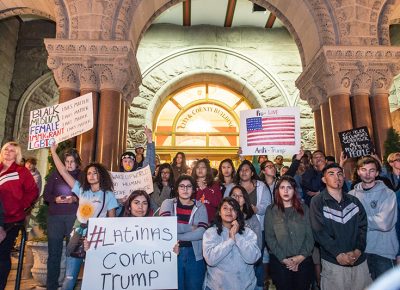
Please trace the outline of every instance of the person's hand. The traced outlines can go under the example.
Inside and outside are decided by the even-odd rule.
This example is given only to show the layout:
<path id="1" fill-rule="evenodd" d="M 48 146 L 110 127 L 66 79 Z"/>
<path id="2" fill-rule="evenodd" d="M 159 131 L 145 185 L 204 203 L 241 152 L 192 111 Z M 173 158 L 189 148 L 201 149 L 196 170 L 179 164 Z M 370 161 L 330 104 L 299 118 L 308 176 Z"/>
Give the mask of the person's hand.
<path id="1" fill-rule="evenodd" d="M 90 243 L 87 239 L 86 237 L 83 242 L 85 252 L 86 250 L 87 252 L 90 248 Z"/>
<path id="2" fill-rule="evenodd" d="M 231 223 L 231 228 L 229 232 L 229 238 L 230 238 L 234 240 L 235 240 L 235 236 L 238 232 L 239 230 L 239 224 L 236 220 Z"/>
<path id="3" fill-rule="evenodd" d="M 400 265 L 400 256 L 397 256 L 396 259 L 396 264 L 399 265 Z"/>
<path id="4" fill-rule="evenodd" d="M 314 196 L 320 193 L 319 191 L 317 192 L 309 191 L 305 192 L 308 194 L 306 195 L 313 196 Z"/>
<path id="5" fill-rule="evenodd" d="M 176 244 L 175 244 L 173 248 L 173 252 L 177 255 L 179 255 L 180 250 L 179 243 L 179 239 Z"/>
<path id="6" fill-rule="evenodd" d="M 343 167 L 345 163 L 348 159 L 348 158 L 344 151 L 342 151 L 340 155 L 340 159 L 339 164 L 342 168 Z"/>
<path id="7" fill-rule="evenodd" d="M 243 161 L 245 159 L 243 155 L 242 156 L 243 152 L 241 147 L 239 147 L 237 153 L 238 156 L 240 161 Z"/>
<path id="8" fill-rule="evenodd" d="M 351 263 L 351 265 L 355 265 L 353 264 L 357 261 L 361 254 L 361 251 L 357 249 L 353 250 L 355 251 L 351 251 L 346 253 L 345 254 L 349 256 Z"/>
<path id="9" fill-rule="evenodd" d="M 117 199 L 117 201 L 120 205 L 124 205 L 126 201 L 128 198 L 128 196 L 124 196 L 121 198 Z"/>
<path id="10" fill-rule="evenodd" d="M 55 142 L 50 146 L 50 150 L 52 154 L 57 154 L 56 151 L 56 150 L 58 146 L 59 145 Z"/>
<path id="11" fill-rule="evenodd" d="M 296 154 L 296 160 L 300 161 L 301 159 L 304 155 L 304 151 L 302 148 L 300 149 L 298 154 Z"/>
<path id="12" fill-rule="evenodd" d="M 258 208 L 256 206 L 252 205 L 251 204 L 252 210 L 253 208 L 254 213 L 258 213 Z"/>
<path id="13" fill-rule="evenodd" d="M 147 139 L 147 143 L 152 143 L 152 130 L 146 126 L 144 128 L 144 132 L 146 136 Z"/>
<path id="14" fill-rule="evenodd" d="M 343 266 L 350 265 L 352 265 L 353 261 L 351 257 L 348 254 L 344 253 L 339 253 L 341 254 L 337 255 L 336 259 L 339 264 Z"/>
<path id="15" fill-rule="evenodd" d="M 76 203 L 78 201 L 77 197 L 73 196 L 57 196 L 55 199 L 55 203 L 62 204 L 69 204 Z"/>
<path id="16" fill-rule="evenodd" d="M 6 232 L 3 227 L 0 226 L 0 244 L 6 237 Z"/>

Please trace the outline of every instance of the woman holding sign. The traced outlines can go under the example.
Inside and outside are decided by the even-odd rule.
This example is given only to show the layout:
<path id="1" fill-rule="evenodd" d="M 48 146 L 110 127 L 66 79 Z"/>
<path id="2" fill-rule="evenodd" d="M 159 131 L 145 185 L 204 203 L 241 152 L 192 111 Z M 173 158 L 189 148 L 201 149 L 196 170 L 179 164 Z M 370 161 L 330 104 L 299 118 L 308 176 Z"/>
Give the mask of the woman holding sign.
<path id="1" fill-rule="evenodd" d="M 178 237 L 180 250 L 178 257 L 178 290 L 201 290 L 203 285 L 205 270 L 205 266 L 202 253 L 202 242 L 203 234 L 208 226 L 207 211 L 205 207 L 202 203 L 191 198 L 196 188 L 196 184 L 193 178 L 187 175 L 182 175 L 177 179 L 175 189 L 176 187 L 178 195 L 177 198 L 167 199 L 162 203 L 160 211 L 160 216 L 177 216 L 178 226 Z"/>
<path id="2" fill-rule="evenodd" d="M 257 281 L 255 275 L 253 264 L 262 256 L 257 241 L 257 236 L 250 228 L 246 227 L 243 213 L 240 209 L 239 203 L 233 197 L 225 197 L 221 202 L 217 210 L 215 221 L 215 225 L 207 230 L 203 237 L 203 254 L 207 264 L 207 272 L 205 280 L 206 290 L 220 290 L 225 289 L 236 290 L 252 290 L 256 288 Z"/>
<path id="3" fill-rule="evenodd" d="M 58 171 L 54 170 L 48 178 L 45 186 L 43 195 L 44 199 L 49 205 L 47 218 L 48 232 L 48 237 L 47 290 L 57 290 L 60 271 L 60 264 L 62 253 L 63 243 L 64 237 L 69 237 L 76 219 L 76 214 L 78 207 L 78 199 L 71 190 L 71 188 L 65 181 Z M 76 149 L 68 148 L 62 152 L 61 157 L 63 164 L 73 178 L 78 181 L 81 172 L 79 168 L 81 164 L 81 159 Z"/>
<path id="4" fill-rule="evenodd" d="M 86 224 L 89 218 L 94 217 L 115 217 L 115 209 L 118 205 L 113 193 L 113 183 L 110 175 L 105 167 L 98 163 L 93 163 L 86 166 L 81 177 L 80 181 L 75 180 L 73 176 L 69 172 L 56 153 L 56 149 L 57 145 L 54 144 L 50 147 L 54 162 L 58 171 L 68 185 L 72 188 L 72 192 L 79 198 L 79 206 L 77 214 L 78 225 L 67 247 L 66 275 L 62 286 L 62 290 L 73 290 L 79 273 L 80 267 L 84 259 L 71 256 L 74 252 L 76 246 L 75 241 L 79 240 L 79 236 L 86 236 Z"/>

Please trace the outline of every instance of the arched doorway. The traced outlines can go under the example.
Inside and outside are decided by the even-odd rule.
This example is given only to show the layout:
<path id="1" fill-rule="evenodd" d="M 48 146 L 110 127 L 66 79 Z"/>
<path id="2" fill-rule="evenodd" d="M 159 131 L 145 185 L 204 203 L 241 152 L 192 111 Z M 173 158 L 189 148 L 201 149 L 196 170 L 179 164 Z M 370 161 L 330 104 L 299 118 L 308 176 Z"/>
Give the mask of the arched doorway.
<path id="1" fill-rule="evenodd" d="M 252 108 L 244 96 L 225 86 L 212 83 L 196 83 L 183 88 L 173 93 L 163 101 L 155 115 L 153 123 L 157 152 L 160 156 L 162 161 L 171 161 L 173 156 L 179 151 L 183 151 L 187 156 L 187 160 L 194 160 L 198 158 L 208 158 L 211 162 L 212 166 L 217 167 L 220 161 L 225 158 L 235 158 L 239 144 L 239 111 Z"/>

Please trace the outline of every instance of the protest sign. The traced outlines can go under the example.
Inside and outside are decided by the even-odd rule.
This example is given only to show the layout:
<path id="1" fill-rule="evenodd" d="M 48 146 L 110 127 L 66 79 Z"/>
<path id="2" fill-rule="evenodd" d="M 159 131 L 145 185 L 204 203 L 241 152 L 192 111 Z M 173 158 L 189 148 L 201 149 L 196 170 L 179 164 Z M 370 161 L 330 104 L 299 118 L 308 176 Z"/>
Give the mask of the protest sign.
<path id="1" fill-rule="evenodd" d="M 340 132 L 338 132 L 342 148 L 345 153 L 347 157 L 351 158 L 364 156 L 368 155 L 373 154 L 373 145 L 371 141 L 367 127 L 362 127 Z"/>
<path id="2" fill-rule="evenodd" d="M 66 140 L 81 134 L 89 130 L 93 127 L 93 116 L 92 93 L 89 93 L 69 101 L 63 103 L 48 107 L 31 111 L 30 114 L 28 150 L 31 150 L 49 147 L 55 142 L 59 143 Z"/>
<path id="3" fill-rule="evenodd" d="M 173 248 L 177 241 L 177 217 L 130 217 L 128 218 L 91 218 L 89 222 L 87 239 L 91 248 L 87 251 L 82 286 L 82 290 L 153 289 L 177 289 L 177 255 L 173 252 Z"/>
<path id="4" fill-rule="evenodd" d="M 121 199 L 130 195 L 132 191 L 137 190 L 143 190 L 150 194 L 154 191 L 153 188 L 152 174 L 151 173 L 150 167 L 149 165 L 137 171 L 129 172 L 110 172 L 113 180 L 114 186 L 114 194 L 117 199 Z"/>
<path id="5" fill-rule="evenodd" d="M 263 155 L 267 154 L 278 155 L 290 155 L 298 153 L 301 147 L 300 134 L 300 113 L 298 108 L 294 107 L 276 107 L 276 108 L 245 110 L 240 112 L 240 144 L 243 155 Z"/>

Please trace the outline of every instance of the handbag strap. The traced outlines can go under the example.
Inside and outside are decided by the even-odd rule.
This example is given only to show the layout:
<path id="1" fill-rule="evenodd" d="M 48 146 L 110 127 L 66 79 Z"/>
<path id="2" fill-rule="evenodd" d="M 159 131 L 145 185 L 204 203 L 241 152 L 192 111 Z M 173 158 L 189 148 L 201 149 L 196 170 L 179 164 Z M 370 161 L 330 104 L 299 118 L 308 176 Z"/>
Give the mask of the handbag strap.
<path id="1" fill-rule="evenodd" d="M 102 207 L 99 212 L 97 216 L 97 219 L 99 217 L 101 213 L 104 208 L 105 203 L 106 193 L 107 192 L 103 191 L 103 200 Z"/>

